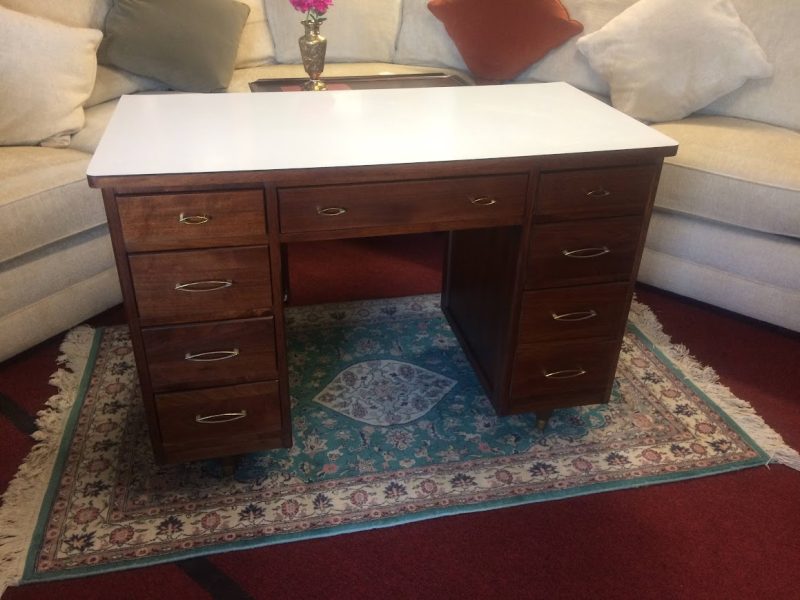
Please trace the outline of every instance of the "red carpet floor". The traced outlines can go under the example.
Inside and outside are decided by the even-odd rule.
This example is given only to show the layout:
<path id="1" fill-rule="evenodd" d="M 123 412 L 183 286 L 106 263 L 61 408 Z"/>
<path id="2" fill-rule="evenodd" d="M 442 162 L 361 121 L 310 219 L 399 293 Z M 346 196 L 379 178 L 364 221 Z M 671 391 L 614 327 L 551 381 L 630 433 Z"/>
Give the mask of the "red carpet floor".
<path id="1" fill-rule="evenodd" d="M 229 599 L 486 598 L 762 599 L 797 600 L 800 568 L 800 473 L 774 465 L 694 480 L 414 523 L 402 526 L 188 560 L 172 564 L 76 580 L 9 588 L 1 600 L 56 598 L 70 599 L 211 598 Z M 800 339 L 798 335 L 642 286 L 637 297 L 653 309 L 673 341 L 685 344 L 699 361 L 713 367 L 733 393 L 749 401 L 761 416 L 795 448 L 800 448 Z M 437 234 L 410 237 L 300 245 L 291 247 L 292 301 L 298 304 L 434 292 L 440 287 L 443 238 Z M 57 337 L 0 365 L 0 491 L 4 489 L 31 447 L 34 415 L 54 390 L 46 382 L 54 368 L 61 337 Z M 123 322 L 119 306 L 91 321 L 97 325 Z"/>

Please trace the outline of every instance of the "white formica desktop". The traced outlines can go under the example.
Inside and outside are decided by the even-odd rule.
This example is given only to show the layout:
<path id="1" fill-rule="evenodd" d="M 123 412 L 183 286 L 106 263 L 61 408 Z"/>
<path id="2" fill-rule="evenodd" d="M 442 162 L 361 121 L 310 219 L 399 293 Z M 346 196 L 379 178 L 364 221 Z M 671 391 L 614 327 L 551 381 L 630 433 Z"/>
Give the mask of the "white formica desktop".
<path id="1" fill-rule="evenodd" d="M 171 462 L 237 454 L 292 444 L 283 303 L 287 291 L 285 245 L 292 242 L 435 231 L 450 231 L 443 281 L 442 307 L 498 414 L 535 412 L 542 427 L 555 408 L 608 401 L 632 292 L 663 158 L 676 153 L 677 142 L 564 83 L 491 86 L 358 90 L 303 93 L 139 95 L 122 97 L 88 168 L 89 183 L 103 191 L 154 451 L 160 461 Z"/>

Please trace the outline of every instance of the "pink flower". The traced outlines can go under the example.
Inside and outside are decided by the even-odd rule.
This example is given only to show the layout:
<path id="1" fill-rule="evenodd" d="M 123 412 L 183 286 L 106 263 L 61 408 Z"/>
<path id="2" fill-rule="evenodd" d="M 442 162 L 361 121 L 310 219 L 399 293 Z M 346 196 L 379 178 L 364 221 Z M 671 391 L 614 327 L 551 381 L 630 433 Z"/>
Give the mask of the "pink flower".
<path id="1" fill-rule="evenodd" d="M 333 5 L 333 0 L 289 0 L 292 6 L 298 11 L 306 13 L 306 19 L 312 22 L 320 23 L 326 19 L 321 16 L 325 14 L 329 7 Z"/>

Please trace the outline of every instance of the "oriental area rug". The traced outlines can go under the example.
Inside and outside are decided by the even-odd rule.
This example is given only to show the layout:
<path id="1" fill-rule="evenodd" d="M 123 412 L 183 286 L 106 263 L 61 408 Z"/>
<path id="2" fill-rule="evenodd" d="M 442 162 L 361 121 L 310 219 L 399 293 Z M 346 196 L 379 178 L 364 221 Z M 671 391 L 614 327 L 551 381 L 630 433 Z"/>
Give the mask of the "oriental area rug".
<path id="1" fill-rule="evenodd" d="M 246 455 L 231 475 L 218 460 L 157 467 L 150 450 L 127 327 L 72 329 L 62 347 L 61 367 L 51 381 L 59 390 L 39 418 L 38 442 L 6 493 L 0 513 L 0 590 L 10 584 L 68 578 L 165 562 L 201 555 L 402 524 L 406 522 L 693 478 L 776 462 L 798 466 L 799 458 L 749 407 L 718 383 L 714 373 L 695 362 L 684 348 L 671 345 L 647 306 L 633 303 L 610 403 L 556 411 L 545 431 L 538 431 L 534 414 L 497 418 L 440 310 L 438 295 L 292 308 L 287 316 L 294 447 Z"/>

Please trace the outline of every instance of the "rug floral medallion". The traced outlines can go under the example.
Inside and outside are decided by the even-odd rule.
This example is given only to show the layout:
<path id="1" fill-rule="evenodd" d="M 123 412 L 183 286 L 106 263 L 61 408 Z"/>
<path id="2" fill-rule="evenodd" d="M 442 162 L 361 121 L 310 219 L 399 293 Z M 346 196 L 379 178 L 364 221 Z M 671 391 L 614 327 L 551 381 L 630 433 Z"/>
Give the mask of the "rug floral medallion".
<path id="1" fill-rule="evenodd" d="M 638 328 L 631 324 L 625 337 L 612 398 L 608 404 L 555 411 L 546 431 L 537 430 L 534 415 L 497 417 L 439 309 L 438 295 L 290 309 L 287 319 L 294 447 L 247 455 L 231 477 L 216 460 L 158 467 L 152 458 L 126 326 L 97 330 L 91 372 L 73 409 L 28 559 L 25 580 L 56 579 L 167 561 L 188 556 L 370 528 L 467 511 L 473 511 L 700 476 L 767 463 L 767 456 L 682 373 L 665 359 Z"/>

